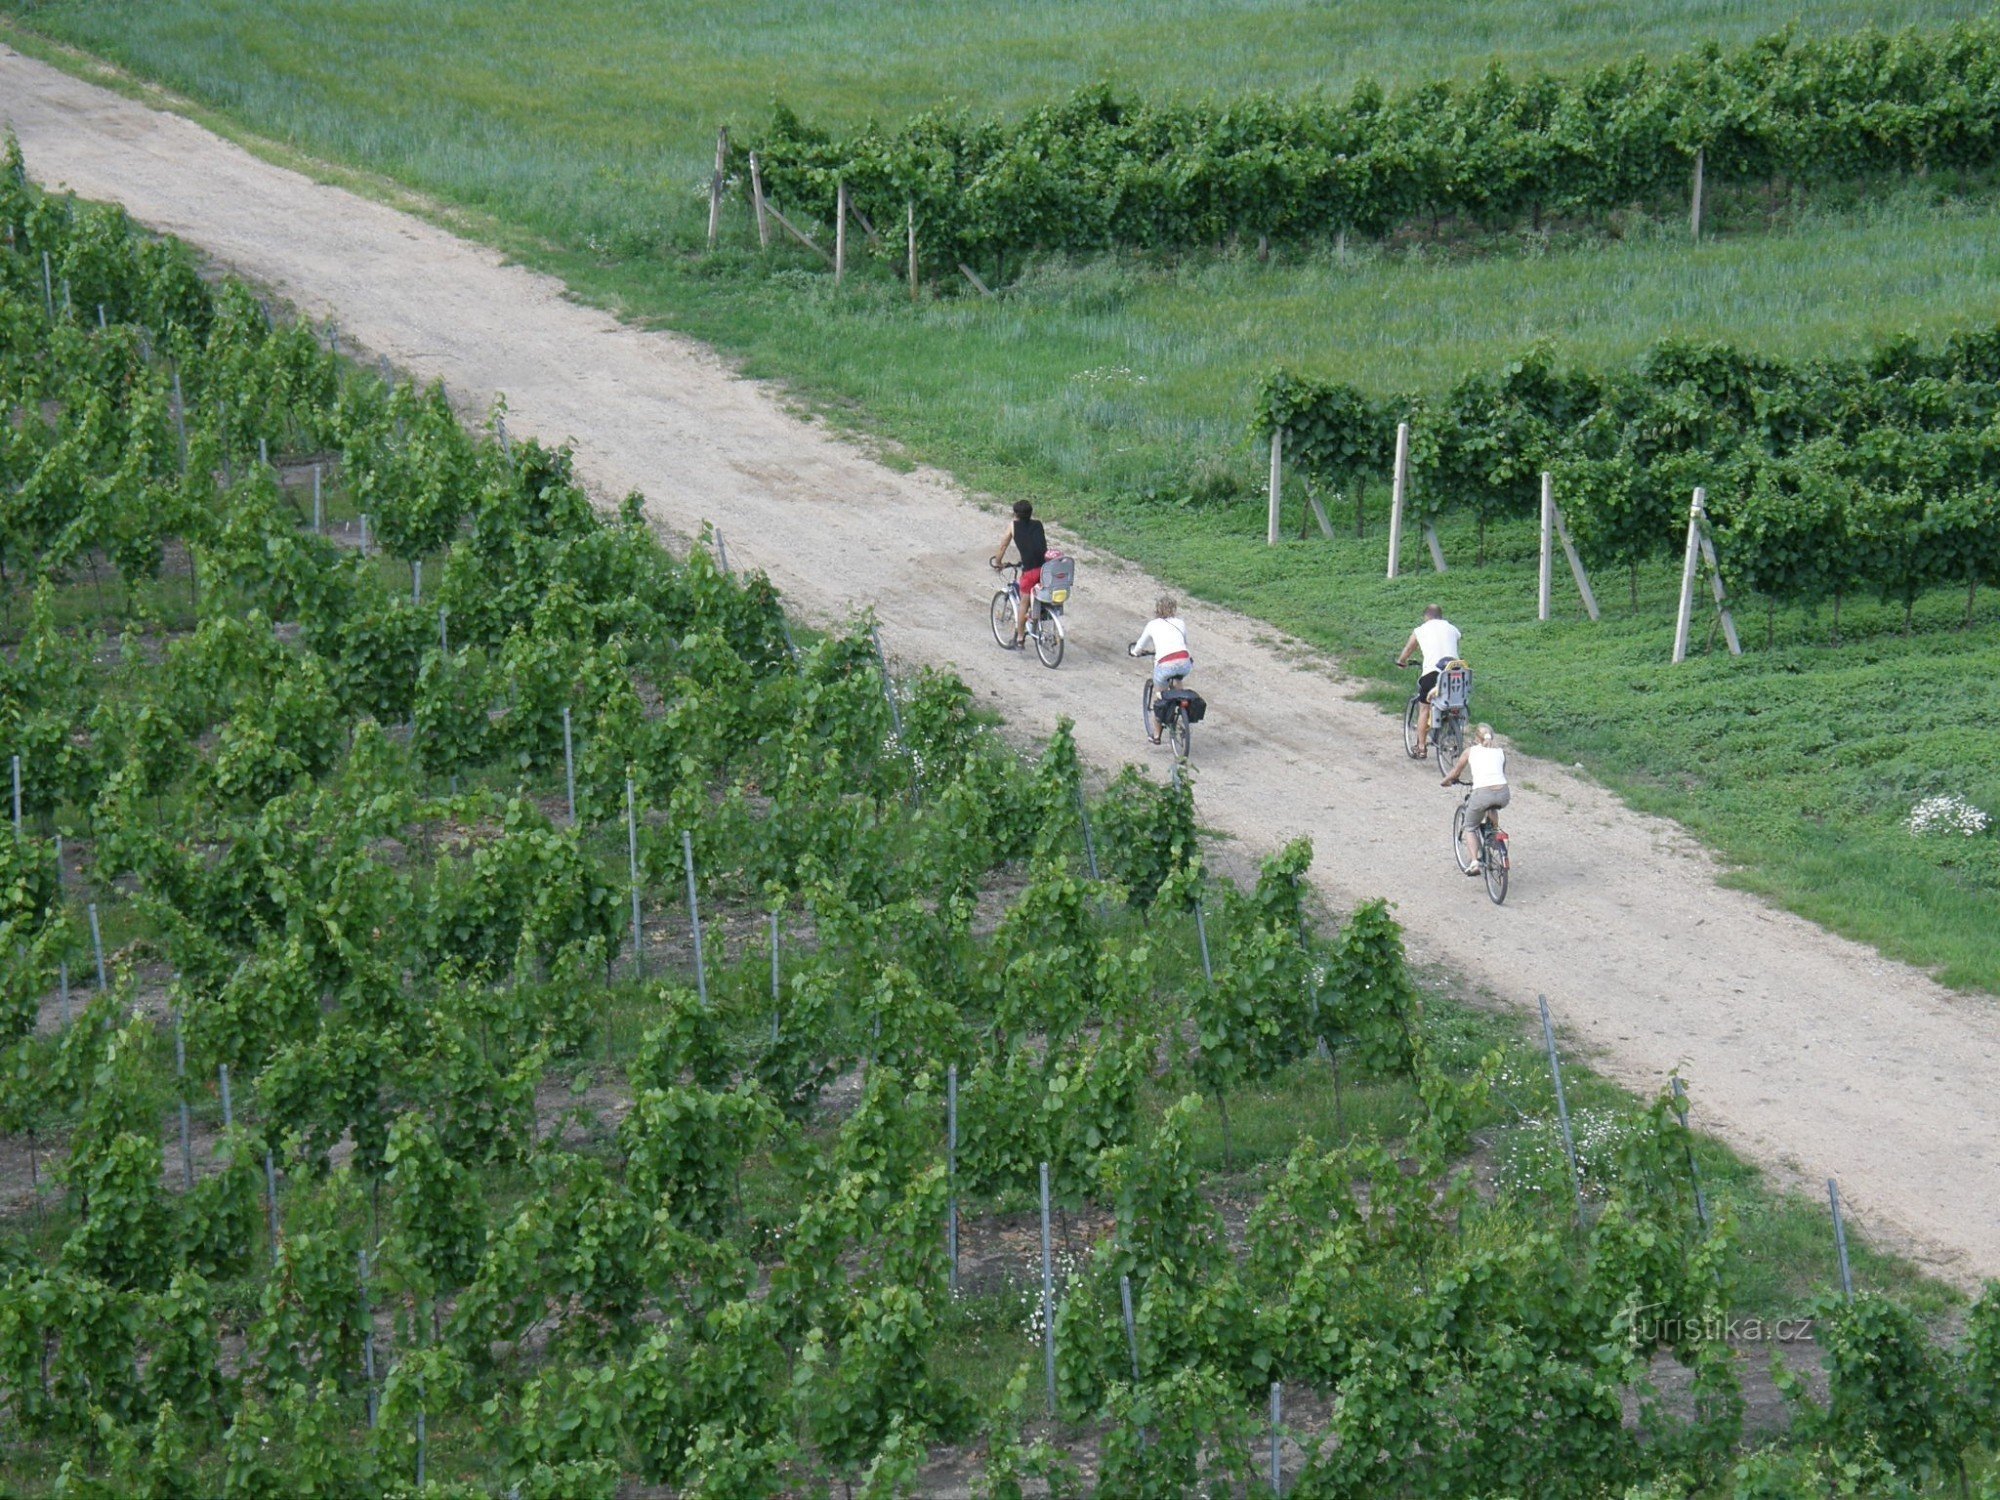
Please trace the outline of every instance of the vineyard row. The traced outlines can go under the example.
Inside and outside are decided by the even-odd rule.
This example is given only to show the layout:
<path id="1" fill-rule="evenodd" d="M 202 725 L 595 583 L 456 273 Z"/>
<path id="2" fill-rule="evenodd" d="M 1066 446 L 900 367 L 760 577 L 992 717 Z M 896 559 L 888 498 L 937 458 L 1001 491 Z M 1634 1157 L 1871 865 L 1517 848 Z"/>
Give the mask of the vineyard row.
<path id="1" fill-rule="evenodd" d="M 1791 363 L 1711 342 L 1663 340 L 1629 371 L 1604 373 L 1560 368 L 1542 344 L 1494 375 L 1472 374 L 1447 392 L 1372 398 L 1347 385 L 1276 370 L 1258 391 L 1252 429 L 1265 437 L 1282 429 L 1284 458 L 1315 482 L 1345 486 L 1389 470 L 1396 425 L 1408 421 L 1411 503 L 1420 517 L 1469 508 L 1480 520 L 1534 515 L 1546 471 L 1586 563 L 1635 571 L 1646 561 L 1680 556 L 1692 490 L 1704 488 L 1730 584 L 1778 603 L 1816 603 L 1871 589 L 1909 606 L 1928 587 L 1964 587 L 1968 623 L 1979 586 L 2000 582 L 2000 327 L 1960 333 L 1934 348 L 1899 339 L 1856 359 Z"/>
<path id="2" fill-rule="evenodd" d="M 1982 19 L 1939 31 L 1801 38 L 1786 31 L 1728 53 L 1713 45 L 1660 63 L 1639 56 L 1583 75 L 1515 77 L 1497 63 L 1473 83 L 1436 80 L 1393 92 L 1363 82 L 1344 101 L 1315 96 L 1153 101 L 1126 99 L 1102 85 L 1008 123 L 941 107 L 888 130 L 872 125 L 845 136 L 807 123 L 785 106 L 752 145 L 758 213 L 766 200 L 844 230 L 850 208 L 878 254 L 901 257 L 904 224 L 930 266 L 965 264 L 993 275 L 1033 253 L 1196 247 L 1238 239 L 1298 240 L 1379 234 L 1448 217 L 1491 227 L 1558 217 L 1591 217 L 1685 193 L 1697 164 L 1706 183 L 1814 185 L 1875 174 L 1989 170 L 2000 151 L 2000 26 Z"/>

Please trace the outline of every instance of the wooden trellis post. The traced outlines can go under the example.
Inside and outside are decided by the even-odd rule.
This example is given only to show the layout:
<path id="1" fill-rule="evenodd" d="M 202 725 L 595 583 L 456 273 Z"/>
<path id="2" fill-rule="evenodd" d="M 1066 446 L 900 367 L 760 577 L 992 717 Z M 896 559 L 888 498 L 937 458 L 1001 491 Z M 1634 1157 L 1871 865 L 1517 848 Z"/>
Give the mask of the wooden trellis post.
<path id="1" fill-rule="evenodd" d="M 1392 504 L 1386 577 L 1393 580 L 1399 576 L 1399 558 L 1404 512 L 1407 499 L 1408 479 L 1409 424 L 1401 421 L 1397 428 L 1392 485 Z"/>
<path id="2" fill-rule="evenodd" d="M 1741 656 L 1740 643 L 1728 605 L 1713 544 L 1708 534 L 1704 488 L 1695 488 L 1691 502 L 1678 609 L 1672 661 L 1678 664 L 1686 659 L 1691 629 L 1693 603 L 1697 572 L 1705 568 L 1726 641 L 1732 655 Z"/>
<path id="3" fill-rule="evenodd" d="M 710 207 L 707 237 L 707 247 L 712 254 L 718 246 L 721 217 L 721 206 L 725 182 L 729 144 L 727 126 L 722 126 L 718 132 L 714 170 L 711 179 Z"/>
<path id="4" fill-rule="evenodd" d="M 758 153 L 752 151 L 749 157 L 753 211 L 761 250 L 768 250 L 770 243 L 770 231 L 761 177 L 761 166 Z"/>
<path id="5" fill-rule="evenodd" d="M 1698 244 L 1701 237 L 1704 200 L 1704 178 L 1705 152 L 1698 148 L 1694 158 L 1691 199 L 1691 235 L 1693 242 Z"/>
<path id="6" fill-rule="evenodd" d="M 1284 433 L 1282 428 L 1274 428 L 1271 435 L 1268 494 L 1267 545 L 1275 546 L 1279 539 L 1282 487 L 1282 454 Z"/>
<path id="7" fill-rule="evenodd" d="M 849 191 L 844 179 L 837 183 L 834 276 L 836 288 L 842 283 L 844 277 L 849 209 Z"/>

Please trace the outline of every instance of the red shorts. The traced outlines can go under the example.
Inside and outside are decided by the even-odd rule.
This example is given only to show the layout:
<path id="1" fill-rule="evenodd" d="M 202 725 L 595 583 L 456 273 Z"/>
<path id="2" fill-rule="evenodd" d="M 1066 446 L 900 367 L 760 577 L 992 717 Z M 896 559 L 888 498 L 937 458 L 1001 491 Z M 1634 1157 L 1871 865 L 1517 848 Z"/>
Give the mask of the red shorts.
<path id="1" fill-rule="evenodd" d="M 1020 574 L 1019 585 L 1023 594 L 1031 597 L 1034 590 L 1038 585 L 1042 569 L 1038 567 L 1032 570 L 1025 570 Z"/>

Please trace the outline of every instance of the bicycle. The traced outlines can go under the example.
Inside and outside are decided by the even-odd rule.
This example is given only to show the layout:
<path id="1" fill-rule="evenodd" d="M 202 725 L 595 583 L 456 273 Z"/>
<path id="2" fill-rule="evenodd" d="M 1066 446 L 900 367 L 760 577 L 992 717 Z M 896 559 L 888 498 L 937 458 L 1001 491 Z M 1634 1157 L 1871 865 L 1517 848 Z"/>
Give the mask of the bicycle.
<path id="1" fill-rule="evenodd" d="M 1494 829 L 1491 812 L 1480 816 L 1477 827 L 1479 865 L 1487 894 L 1495 905 L 1503 904 L 1507 890 L 1510 867 L 1510 857 L 1506 835 Z M 1453 815 L 1451 836 L 1454 858 L 1462 875 L 1468 875 L 1473 868 L 1465 856 L 1464 837 L 1472 791 L 1468 789 Z"/>
<path id="2" fill-rule="evenodd" d="M 1421 760 L 1433 752 L 1441 776 L 1447 773 L 1465 747 L 1469 717 L 1471 674 L 1461 661 L 1439 668 L 1427 743 L 1420 743 L 1417 730 L 1424 698 L 1415 692 L 1409 698 L 1403 722 L 1403 737 L 1406 754 L 1410 759 Z M 1425 670 L 1421 662 L 1411 664 L 1420 674 Z"/>
<path id="3" fill-rule="evenodd" d="M 1157 720 L 1155 713 L 1156 685 L 1149 671 L 1142 689 L 1142 730 L 1153 743 L 1154 726 L 1157 721 L 1161 741 L 1170 745 L 1178 759 L 1184 761 L 1189 757 L 1191 745 L 1191 725 L 1186 700 L 1178 696 L 1166 697 Z M 1183 685 L 1186 679 L 1178 679 L 1175 685 Z"/>
<path id="4" fill-rule="evenodd" d="M 1046 578 L 1051 564 L 1066 560 L 1052 556 L 1044 565 L 1044 584 L 1037 590 L 1023 626 L 1025 638 L 1033 643 L 1038 657 L 1046 667 L 1056 668 L 1062 660 L 1066 642 L 1062 613 L 1069 587 L 1051 588 Z M 1023 599 L 1019 584 L 1021 566 L 1018 562 L 992 563 L 996 570 L 1010 573 L 1005 586 L 994 593 L 990 608 L 990 623 L 995 642 L 1004 649 L 1016 649 L 1019 644 L 1014 637 L 1015 624 L 1021 619 Z"/>

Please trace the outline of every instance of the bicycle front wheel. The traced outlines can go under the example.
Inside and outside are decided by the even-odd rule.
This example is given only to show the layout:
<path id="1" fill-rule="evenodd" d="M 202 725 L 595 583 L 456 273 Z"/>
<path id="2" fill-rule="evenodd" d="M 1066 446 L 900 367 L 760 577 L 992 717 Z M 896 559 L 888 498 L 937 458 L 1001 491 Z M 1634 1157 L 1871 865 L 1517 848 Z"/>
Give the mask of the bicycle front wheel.
<path id="1" fill-rule="evenodd" d="M 1464 845 L 1464 837 L 1467 817 L 1466 804 L 1462 801 L 1454 811 L 1451 829 L 1451 841 L 1454 859 L 1462 876 L 1468 873 L 1472 867 L 1467 858 Z"/>
<path id="2" fill-rule="evenodd" d="M 1462 718 L 1456 714 L 1447 714 L 1436 725 L 1436 752 L 1438 768 L 1441 776 L 1448 774 L 1464 748 L 1465 727 Z"/>
<path id="3" fill-rule="evenodd" d="M 1004 649 L 1013 649 L 1015 644 L 1014 637 L 1015 611 L 1010 593 L 1005 589 L 997 591 L 993 597 L 990 613 L 992 632 L 996 643 Z"/>
<path id="4" fill-rule="evenodd" d="M 1420 760 L 1423 755 L 1423 749 L 1418 734 L 1420 700 L 1412 696 L 1407 706 L 1403 726 L 1403 739 L 1406 755 L 1413 760 Z"/>
<path id="5" fill-rule="evenodd" d="M 1142 732 L 1150 742 L 1157 732 L 1155 724 L 1153 709 L 1155 685 L 1149 677 L 1142 687 Z"/>
<path id="6" fill-rule="evenodd" d="M 1508 886 L 1510 860 L 1506 844 L 1497 838 L 1489 836 L 1484 839 L 1482 866 L 1486 891 L 1494 904 L 1498 905 L 1504 902 Z"/>
<path id="7" fill-rule="evenodd" d="M 1035 644 L 1038 657 L 1046 667 L 1055 668 L 1060 664 L 1064 653 L 1065 638 L 1061 615 L 1049 613 L 1043 616 L 1035 636 Z"/>

